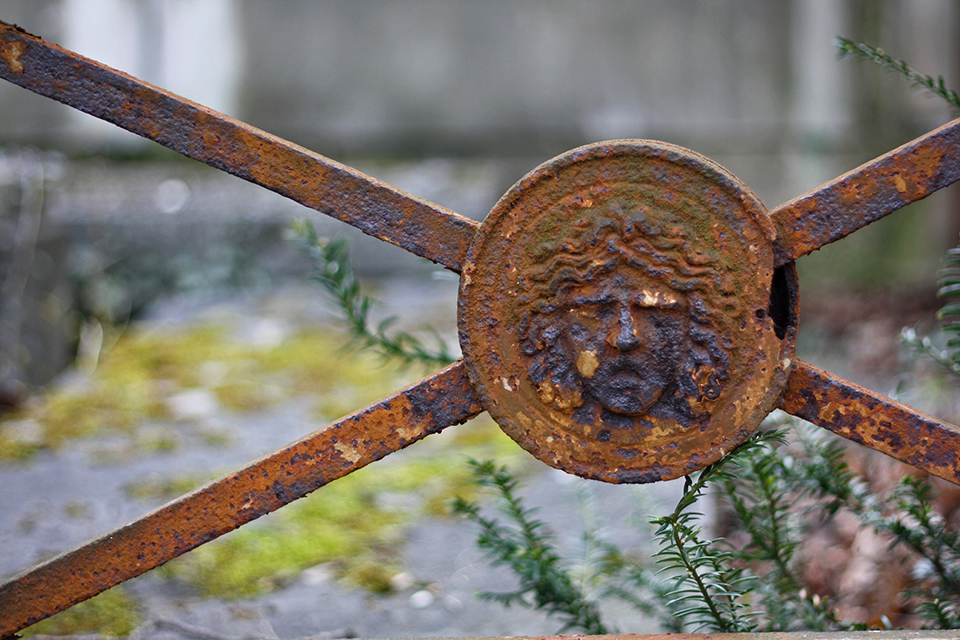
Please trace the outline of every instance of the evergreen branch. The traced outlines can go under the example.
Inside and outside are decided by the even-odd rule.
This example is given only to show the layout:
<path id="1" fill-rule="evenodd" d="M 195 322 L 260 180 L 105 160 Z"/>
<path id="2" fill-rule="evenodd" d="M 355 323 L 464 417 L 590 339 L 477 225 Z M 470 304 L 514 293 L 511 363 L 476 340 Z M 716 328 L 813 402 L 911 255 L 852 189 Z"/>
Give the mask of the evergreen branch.
<path id="1" fill-rule="evenodd" d="M 960 246 L 948 250 L 942 258 L 943 267 L 938 271 L 938 287 L 937 296 L 946 300 L 942 308 L 937 311 L 937 318 L 941 324 L 941 333 L 946 338 L 944 348 L 940 348 L 931 337 L 919 335 L 916 328 L 906 327 L 901 330 L 900 341 L 918 353 L 931 359 L 944 367 L 953 374 L 960 376 Z"/>
<path id="2" fill-rule="evenodd" d="M 672 547 L 667 551 L 656 554 L 669 562 L 678 561 L 686 574 L 676 581 L 677 592 L 682 595 L 667 604 L 674 604 L 695 600 L 694 593 L 699 596 L 709 615 L 705 615 L 700 602 L 677 612 L 678 617 L 697 615 L 704 627 L 711 619 L 718 632 L 740 631 L 735 622 L 721 611 L 721 602 L 719 598 L 714 597 L 713 589 L 709 588 L 706 581 L 709 576 L 715 576 L 721 573 L 721 556 L 711 554 L 707 546 L 698 536 L 699 530 L 688 527 L 674 515 L 655 520 L 661 526 L 656 535 Z M 695 583 L 696 591 L 679 591 L 686 577 Z"/>
<path id="3" fill-rule="evenodd" d="M 588 599 L 554 547 L 551 535 L 542 522 L 533 518 L 534 509 L 525 508 L 517 493 L 519 482 L 502 467 L 498 468 L 490 461 L 471 461 L 478 484 L 495 490 L 500 508 L 508 517 L 513 526 L 507 526 L 481 515 L 476 504 L 457 498 L 452 509 L 481 528 L 476 544 L 487 553 L 494 565 L 508 565 L 520 582 L 519 589 L 508 593 L 480 593 L 481 598 L 498 602 L 506 606 L 513 604 L 544 611 L 565 621 L 559 632 L 576 631 L 594 635 L 611 633 L 602 622 L 597 605 Z"/>
<path id="4" fill-rule="evenodd" d="M 946 348 L 938 361 L 948 366 L 953 373 L 960 375 L 960 304 L 957 300 L 960 295 L 960 246 L 948 250 L 942 259 L 943 267 L 938 273 L 938 297 L 946 299 L 946 304 L 938 311 L 937 316 L 941 323 L 942 330 L 948 337 Z"/>
<path id="5" fill-rule="evenodd" d="M 676 615 L 677 608 L 669 605 L 674 595 L 667 581 L 659 578 L 656 571 L 650 567 L 624 555 L 616 546 L 607 544 L 602 562 L 602 572 L 606 575 L 619 580 L 608 582 L 603 588 L 601 593 L 603 597 L 613 596 L 622 600 L 644 615 L 659 619 L 664 630 L 671 633 L 684 633 L 683 620 Z"/>
<path id="6" fill-rule="evenodd" d="M 956 602 L 949 603 L 942 600 L 938 597 L 934 595 L 929 597 L 923 598 L 918 607 L 918 611 L 923 619 L 930 621 L 934 624 L 931 628 L 940 629 L 956 629 L 960 628 L 960 616 L 957 611 L 958 607 Z"/>
<path id="7" fill-rule="evenodd" d="M 758 573 L 759 604 L 765 608 L 767 616 L 765 631 L 783 631 L 795 628 L 799 622 L 795 605 L 801 604 L 800 592 L 802 588 L 791 567 L 793 552 L 799 542 L 787 522 L 791 502 L 787 497 L 788 485 L 784 480 L 781 468 L 781 456 L 770 443 L 783 441 L 783 431 L 772 431 L 767 443 L 752 449 L 731 462 L 727 471 L 721 474 L 725 498 L 730 503 L 749 537 L 745 545 L 735 552 L 735 556 L 752 566 L 760 565 L 764 568 Z M 804 628 L 818 628 L 822 625 L 807 624 Z M 766 570 L 770 564 L 773 570 Z"/>
<path id="8" fill-rule="evenodd" d="M 937 347 L 929 336 L 921 336 L 914 327 L 904 327 L 901 331 L 899 338 L 900 342 L 919 354 L 929 358 L 943 367 L 952 374 L 960 375 L 960 359 L 956 359 L 960 353 L 955 351 L 952 355 L 950 349 L 941 349 Z M 955 327 L 950 329 L 960 331 L 960 323 Z M 951 344 L 952 340 L 947 343 L 955 347 L 959 344 Z M 945 331 L 948 325 L 942 326 Z"/>
<path id="9" fill-rule="evenodd" d="M 780 432 L 759 431 L 727 457 L 685 480 L 685 489 L 672 514 L 653 520 L 660 549 L 653 557 L 659 570 L 624 556 L 616 547 L 598 542 L 603 554 L 599 576 L 606 581 L 600 592 L 602 597 L 618 597 L 645 614 L 657 617 L 666 630 L 754 631 L 761 627 L 765 631 L 805 629 L 835 631 L 866 629 L 866 625 L 840 622 L 828 601 L 806 591 L 792 566 L 798 531 L 789 521 L 799 497 L 807 493 L 824 498 L 818 507 L 830 517 L 840 508 L 851 510 L 861 522 L 892 536 L 894 544 L 904 544 L 923 558 L 920 565 L 929 569 L 919 578 L 928 587 L 904 592 L 917 599 L 915 611 L 927 622 L 940 628 L 960 628 L 960 538 L 932 508 L 933 491 L 925 481 L 909 480 L 888 497 L 877 496 L 847 467 L 839 439 L 816 436 L 799 427 L 805 454 L 795 458 L 772 446 L 781 440 Z M 510 527 L 482 516 L 476 506 L 460 500 L 456 509 L 481 527 L 478 544 L 496 564 L 508 565 L 521 583 L 516 591 L 481 596 L 508 606 L 515 604 L 540 610 L 564 620 L 563 630 L 602 631 L 599 612 L 558 554 L 545 527 L 517 496 L 518 481 L 491 463 L 474 463 L 480 483 L 497 491 L 500 509 L 510 519 Z M 699 522 L 701 515 L 694 509 L 705 491 L 718 481 L 722 482 L 751 539 L 743 549 L 734 549 L 721 540 L 705 540 Z M 773 564 L 774 570 L 755 575 L 748 570 L 754 561 Z"/>
<path id="10" fill-rule="evenodd" d="M 912 68 L 902 59 L 895 59 L 880 48 L 874 47 L 868 44 L 854 42 L 839 36 L 835 42 L 840 58 L 853 57 L 874 62 L 887 70 L 897 73 L 912 86 L 932 94 L 944 100 L 955 110 L 960 110 L 960 98 L 956 92 L 948 88 L 942 76 L 934 77 L 920 73 Z"/>
<path id="11" fill-rule="evenodd" d="M 960 541 L 956 532 L 948 530 L 942 517 L 932 509 L 933 487 L 924 479 L 907 477 L 903 479 L 894 492 L 893 499 L 901 511 L 892 518 L 880 519 L 877 524 L 878 528 L 888 531 L 895 536 L 896 540 L 906 545 L 929 562 L 933 569 L 941 588 L 955 597 L 960 597 Z M 909 518 L 902 517 L 901 513 L 906 513 Z"/>
<path id="12" fill-rule="evenodd" d="M 312 223 L 308 221 L 300 221 L 294 225 L 301 251 L 314 263 L 315 271 L 310 275 L 312 279 L 321 285 L 328 296 L 337 306 L 341 314 L 341 319 L 347 326 L 354 340 L 363 348 L 377 351 L 386 357 L 397 359 L 407 364 L 416 363 L 445 366 L 453 362 L 454 358 L 443 340 L 434 332 L 438 345 L 436 350 L 428 349 L 416 336 L 400 331 L 388 331 L 397 320 L 395 316 L 384 319 L 373 328 L 370 312 L 377 302 L 361 293 L 360 285 L 353 272 L 346 241 L 342 239 L 330 242 L 318 237 Z"/>
<path id="13" fill-rule="evenodd" d="M 789 566 L 797 542 L 792 540 L 787 528 L 789 501 L 786 495 L 787 490 L 779 468 L 782 459 L 772 446 L 757 446 L 731 462 L 730 469 L 721 475 L 726 496 L 750 535 L 749 549 L 754 552 L 743 556 L 746 560 L 758 562 L 770 562 L 776 567 L 780 581 L 785 582 L 777 589 L 782 593 L 799 589 L 799 583 L 793 575 Z M 766 442 L 782 442 L 784 431 L 772 431 Z"/>
<path id="14" fill-rule="evenodd" d="M 877 530 L 889 533 L 894 538 L 891 547 L 901 543 L 923 559 L 915 567 L 915 578 L 929 586 L 923 589 L 911 589 L 910 593 L 921 598 L 918 610 L 922 617 L 940 628 L 960 628 L 960 617 L 957 612 L 960 607 L 960 546 L 957 533 L 948 529 L 944 519 L 932 509 L 933 489 L 926 479 L 906 477 L 893 492 L 889 501 L 892 505 L 886 505 L 884 509 L 865 514 L 861 518 Z M 917 573 L 916 567 L 926 568 Z"/>
<path id="15" fill-rule="evenodd" d="M 796 502 L 803 492 L 803 485 L 796 482 L 793 472 L 804 464 L 783 453 L 778 446 L 785 443 L 785 430 L 771 430 L 764 440 L 732 460 L 722 474 L 724 497 L 729 502 L 748 536 L 746 543 L 734 552 L 735 557 L 756 569 L 756 607 L 763 612 L 763 631 L 820 630 L 837 630 L 843 628 L 825 599 L 809 593 L 795 566 L 794 553 L 800 543 L 801 532 L 793 521 L 797 518 Z"/>
<path id="16" fill-rule="evenodd" d="M 750 631 L 757 627 L 754 616 L 747 611 L 746 595 L 757 588 L 757 578 L 740 567 L 735 567 L 733 553 L 721 549 L 719 541 L 706 541 L 701 538 L 701 529 L 694 523 L 701 515 L 691 510 L 707 487 L 715 480 L 723 478 L 729 467 L 738 465 L 756 449 L 772 439 L 779 437 L 778 433 L 758 431 L 725 458 L 701 471 L 695 480 L 687 476 L 684 491 L 672 514 L 651 520 L 659 527 L 655 535 L 661 549 L 654 555 L 665 571 L 677 572 L 678 576 L 674 579 L 674 598 L 666 604 L 677 618 L 690 620 L 701 629 L 705 627 L 718 632 Z"/>
<path id="17" fill-rule="evenodd" d="M 795 483 L 798 489 L 813 496 L 819 500 L 816 508 L 831 517 L 843 507 L 857 514 L 873 509 L 876 499 L 870 492 L 866 484 L 851 471 L 845 460 L 845 445 L 840 439 L 827 436 L 819 429 L 799 427 L 797 431 L 800 436 L 803 453 L 803 457 L 789 475 L 789 480 Z"/>

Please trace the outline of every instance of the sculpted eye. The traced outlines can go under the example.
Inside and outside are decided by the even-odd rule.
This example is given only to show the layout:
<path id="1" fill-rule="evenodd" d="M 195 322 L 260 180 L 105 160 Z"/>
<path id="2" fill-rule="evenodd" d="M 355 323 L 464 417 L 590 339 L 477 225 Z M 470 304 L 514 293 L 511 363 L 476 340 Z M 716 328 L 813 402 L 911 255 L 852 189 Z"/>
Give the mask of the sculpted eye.
<path id="1" fill-rule="evenodd" d="M 616 315 L 616 310 L 613 304 L 603 303 L 594 306 L 594 316 L 600 319 L 606 319 Z"/>

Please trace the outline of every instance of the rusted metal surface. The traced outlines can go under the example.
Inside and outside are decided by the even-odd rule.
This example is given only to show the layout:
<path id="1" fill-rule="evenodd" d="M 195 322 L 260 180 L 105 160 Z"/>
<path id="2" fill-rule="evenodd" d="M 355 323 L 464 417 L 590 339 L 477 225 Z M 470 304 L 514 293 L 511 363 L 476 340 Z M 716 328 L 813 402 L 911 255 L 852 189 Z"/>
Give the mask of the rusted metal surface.
<path id="1" fill-rule="evenodd" d="M 853 441 L 886 454 L 949 481 L 960 484 L 960 428 L 940 421 L 917 410 L 846 381 L 804 362 L 799 362 L 790 376 L 781 405 L 783 410 Z"/>
<path id="2" fill-rule="evenodd" d="M 468 370 L 491 416 L 524 448 L 548 464 L 581 476 L 611 482 L 649 482 L 682 476 L 716 461 L 754 431 L 778 400 L 794 350 L 795 298 L 780 327 L 770 311 L 774 273 L 772 244 L 776 234 L 763 206 L 743 184 L 715 163 L 680 147 L 644 141 L 622 141 L 585 146 L 538 167 L 504 196 L 484 222 L 464 265 L 458 312 L 460 339 Z"/>
<path id="3" fill-rule="evenodd" d="M 803 196 L 788 202 L 771 211 L 771 216 L 778 230 L 779 238 L 776 249 L 776 265 L 783 265 L 839 239 L 867 225 L 960 179 L 960 118 L 851 171 Z"/>
<path id="4" fill-rule="evenodd" d="M 415 197 L 360 172 L 236 120 L 28 34 L 4 23 L 0 23 L 0 76 L 6 80 L 90 114 L 216 168 L 262 186 L 320 212 L 353 225 L 365 233 L 394 244 L 458 273 L 478 224 L 440 206 Z"/>
<path id="5" fill-rule="evenodd" d="M 102 537 L 36 567 L 0 586 L 0 637 L 6 636 L 168 561 L 196 547 L 310 493 L 320 487 L 450 425 L 462 423 L 483 410 L 460 361 L 409 388 L 327 426 L 298 441 L 186 495 Z"/>
<path id="6" fill-rule="evenodd" d="M 960 178 L 960 119 L 768 213 L 747 187 L 717 164 L 678 146 L 642 141 L 618 141 L 582 147 L 544 164 L 515 185 L 496 206 L 482 226 L 288 142 L 0 23 L 0 77 L 113 123 L 195 159 L 265 187 L 458 272 L 463 271 L 457 321 L 465 360 L 379 403 L 347 417 L 104 536 L 37 567 L 0 586 L 0 638 L 163 563 L 419 439 L 488 409 L 506 432 L 542 461 L 578 475 L 613 482 L 645 482 L 682 476 L 715 461 L 747 437 L 774 406 L 959 484 L 960 430 L 794 359 L 798 302 L 794 260 Z M 759 638 L 794 638 L 796 634 L 760 634 Z M 894 637 L 940 637 L 899 632 Z"/>

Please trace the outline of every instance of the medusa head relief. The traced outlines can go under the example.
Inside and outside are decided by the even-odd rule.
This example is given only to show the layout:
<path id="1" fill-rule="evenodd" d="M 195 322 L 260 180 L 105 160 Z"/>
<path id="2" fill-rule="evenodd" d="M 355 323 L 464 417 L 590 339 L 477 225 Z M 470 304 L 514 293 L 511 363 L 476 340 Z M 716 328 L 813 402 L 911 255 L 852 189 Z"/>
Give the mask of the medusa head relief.
<path id="1" fill-rule="evenodd" d="M 460 335 L 472 381 L 480 389 L 490 413 L 518 443 L 546 463 L 586 477 L 616 482 L 645 482 L 676 477 L 716 460 L 752 432 L 774 405 L 793 354 L 796 296 L 792 268 L 774 270 L 772 248 L 775 233 L 764 208 L 750 191 L 719 166 L 691 152 L 659 143 L 625 141 L 576 149 L 540 167 L 517 184 L 493 209 L 471 250 L 460 289 Z"/>
<path id="2" fill-rule="evenodd" d="M 644 421 L 658 416 L 692 423 L 704 419 L 703 401 L 716 400 L 725 380 L 729 378 L 729 339 L 723 336 L 720 326 L 737 315 L 737 302 L 730 277 L 722 271 L 722 264 L 701 250 L 693 248 L 682 227 L 661 228 L 654 212 L 648 212 L 646 206 L 623 202 L 609 202 L 599 210 L 587 208 L 574 221 L 568 236 L 541 246 L 521 287 L 528 292 L 518 301 L 525 311 L 518 330 L 521 351 L 531 357 L 528 373 L 541 401 L 559 410 L 573 410 L 574 420 L 584 424 L 599 421 L 632 429 L 634 421 L 617 416 L 632 416 Z M 605 429 L 596 434 L 601 441 L 609 441 L 612 431 Z"/>

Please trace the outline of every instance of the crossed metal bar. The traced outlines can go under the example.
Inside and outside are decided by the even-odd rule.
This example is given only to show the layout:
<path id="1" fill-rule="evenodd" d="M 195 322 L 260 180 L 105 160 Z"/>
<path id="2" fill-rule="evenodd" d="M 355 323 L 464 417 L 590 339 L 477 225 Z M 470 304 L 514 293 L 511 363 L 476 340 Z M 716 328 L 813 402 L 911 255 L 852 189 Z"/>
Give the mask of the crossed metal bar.
<path id="1" fill-rule="evenodd" d="M 462 360 L 396 394 L 346 417 L 107 534 L 29 570 L 0 585 L 0 639 L 135 576 L 145 572 L 443 428 L 466 421 L 484 410 Z M 296 145 L 33 36 L 15 26 L 0 22 L 0 77 L 112 123 L 190 157 L 264 187 L 459 273 L 479 224 Z M 775 248 L 776 266 L 787 264 L 953 182 L 960 178 L 960 120 L 956 120 L 769 212 L 780 236 Z M 795 362 L 779 407 L 788 412 L 960 485 L 960 429 L 852 384 L 804 362 Z"/>

